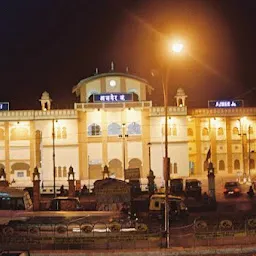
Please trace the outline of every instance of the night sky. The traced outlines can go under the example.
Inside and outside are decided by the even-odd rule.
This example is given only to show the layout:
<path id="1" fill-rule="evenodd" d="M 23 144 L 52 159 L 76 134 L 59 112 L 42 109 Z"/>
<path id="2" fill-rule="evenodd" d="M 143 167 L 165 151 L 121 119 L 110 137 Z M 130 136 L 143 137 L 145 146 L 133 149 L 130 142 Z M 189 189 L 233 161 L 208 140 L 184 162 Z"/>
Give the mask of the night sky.
<path id="1" fill-rule="evenodd" d="M 150 96 L 156 106 L 162 102 L 162 89 L 158 79 L 151 77 L 151 69 L 163 70 L 168 65 L 170 70 L 169 85 L 170 104 L 174 104 L 174 96 L 178 87 L 183 87 L 188 96 L 188 107 L 207 107 L 207 101 L 217 99 L 245 99 L 245 106 L 256 106 L 256 31 L 256 0 L 250 0 L 147 0 L 79 0 L 6 1 L 2 0 L 0 4 L 0 30 L 1 34 L 0 49 L 0 78 L 1 90 L 0 101 L 9 101 L 11 109 L 40 109 L 39 99 L 43 91 L 48 91 L 53 100 L 53 108 L 73 108 L 73 103 L 78 101 L 72 93 L 72 87 L 77 84 L 80 80 L 92 75 L 97 67 L 100 73 L 109 71 L 111 61 L 115 62 L 115 70 L 123 73 L 128 65 L 130 73 L 146 78 L 155 89 L 154 94 Z M 179 58 L 170 56 L 166 53 L 165 42 L 168 37 L 181 37 L 185 43 L 187 51 Z"/>

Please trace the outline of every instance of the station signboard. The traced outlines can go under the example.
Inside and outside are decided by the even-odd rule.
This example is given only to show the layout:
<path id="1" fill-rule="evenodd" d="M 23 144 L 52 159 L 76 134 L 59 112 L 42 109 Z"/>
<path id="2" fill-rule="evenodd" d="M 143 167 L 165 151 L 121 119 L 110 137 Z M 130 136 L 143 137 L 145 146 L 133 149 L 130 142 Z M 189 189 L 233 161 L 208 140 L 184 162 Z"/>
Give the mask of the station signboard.
<path id="1" fill-rule="evenodd" d="M 236 108 L 243 107 L 244 105 L 244 104 L 243 100 L 212 100 L 208 101 L 208 108 Z"/>
<path id="2" fill-rule="evenodd" d="M 130 169 L 125 169 L 125 174 L 124 172 L 125 176 L 125 179 L 133 180 L 134 179 L 140 179 L 140 169 L 138 168 L 128 168 Z"/>
<path id="3" fill-rule="evenodd" d="M 133 93 L 105 93 L 103 94 L 93 94 L 93 102 L 100 102 L 104 103 L 113 102 L 122 102 L 133 101 Z"/>
<path id="4" fill-rule="evenodd" d="M 9 109 L 9 102 L 0 102 L 0 111 L 8 111 Z"/>

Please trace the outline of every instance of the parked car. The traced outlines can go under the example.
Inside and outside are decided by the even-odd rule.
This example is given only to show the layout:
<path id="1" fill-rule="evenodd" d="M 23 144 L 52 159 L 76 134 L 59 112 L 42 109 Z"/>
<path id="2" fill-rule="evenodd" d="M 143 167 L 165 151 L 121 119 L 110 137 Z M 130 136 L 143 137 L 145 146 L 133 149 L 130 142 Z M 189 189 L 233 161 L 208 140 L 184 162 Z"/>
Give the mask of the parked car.
<path id="1" fill-rule="evenodd" d="M 233 195 L 238 196 L 241 194 L 241 188 L 239 183 L 235 181 L 230 181 L 232 182 L 226 182 L 224 186 L 224 192 L 223 192 L 225 196 Z"/>
<path id="2" fill-rule="evenodd" d="M 201 197 L 202 190 L 201 185 L 201 181 L 200 181 L 196 179 L 188 179 L 186 180 L 185 189 L 185 195 L 188 197 Z"/>
<path id="3" fill-rule="evenodd" d="M 50 205 L 49 210 L 54 211 L 78 211 L 82 210 L 82 208 L 79 199 L 75 197 L 56 197 L 55 199 L 54 197 L 50 203 Z"/>
<path id="4" fill-rule="evenodd" d="M 179 178 L 174 178 L 176 179 L 171 179 L 170 182 L 170 193 L 175 195 L 177 194 L 181 194 L 183 191 L 183 179 Z"/>

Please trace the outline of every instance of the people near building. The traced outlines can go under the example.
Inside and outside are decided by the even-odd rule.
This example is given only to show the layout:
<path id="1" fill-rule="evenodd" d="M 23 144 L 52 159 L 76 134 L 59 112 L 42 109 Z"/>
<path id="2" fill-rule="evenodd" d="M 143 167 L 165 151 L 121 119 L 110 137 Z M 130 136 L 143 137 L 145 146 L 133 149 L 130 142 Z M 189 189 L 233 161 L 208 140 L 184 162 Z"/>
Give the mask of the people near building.
<path id="1" fill-rule="evenodd" d="M 60 190 L 60 196 L 64 196 L 65 194 L 65 192 L 64 185 L 61 185 Z"/>
<path id="2" fill-rule="evenodd" d="M 81 191 L 81 195 L 85 195 L 89 193 L 89 190 L 85 184 L 84 184 Z"/>

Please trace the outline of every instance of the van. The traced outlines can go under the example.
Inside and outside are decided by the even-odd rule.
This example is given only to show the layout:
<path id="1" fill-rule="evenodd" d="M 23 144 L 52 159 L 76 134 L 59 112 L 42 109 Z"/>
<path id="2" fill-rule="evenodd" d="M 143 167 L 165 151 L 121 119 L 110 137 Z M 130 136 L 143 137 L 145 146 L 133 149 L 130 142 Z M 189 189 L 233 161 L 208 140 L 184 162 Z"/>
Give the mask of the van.
<path id="1" fill-rule="evenodd" d="M 21 214 L 21 215 L 25 212 L 32 212 L 33 210 L 33 206 L 32 201 L 28 192 L 20 189 L 18 189 L 7 187 L 0 187 L 0 225 L 7 224 L 10 220 L 16 216 Z"/>

